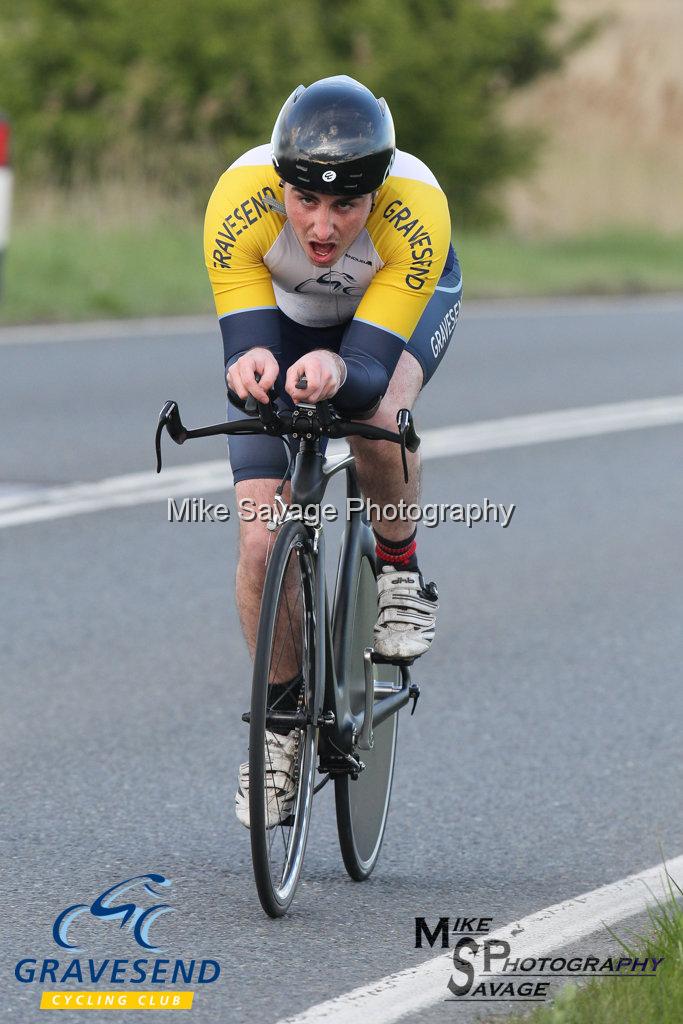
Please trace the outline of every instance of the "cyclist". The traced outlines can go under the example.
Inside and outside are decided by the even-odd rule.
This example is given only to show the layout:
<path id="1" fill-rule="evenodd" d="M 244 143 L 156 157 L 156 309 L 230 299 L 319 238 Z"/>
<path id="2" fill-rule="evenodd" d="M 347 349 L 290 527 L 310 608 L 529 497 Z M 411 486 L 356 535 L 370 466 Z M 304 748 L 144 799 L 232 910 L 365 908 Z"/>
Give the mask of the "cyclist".
<path id="1" fill-rule="evenodd" d="M 223 173 L 209 201 L 205 223 L 205 257 L 221 327 L 227 385 L 242 401 L 249 396 L 268 403 L 268 390 L 278 381 L 282 401 L 288 404 L 332 399 L 341 413 L 395 431 L 397 410 L 412 406 L 444 356 L 457 322 L 462 292 L 460 269 L 451 241 L 447 199 L 430 170 L 415 156 L 396 150 L 393 121 L 387 104 L 348 76 L 335 76 L 295 89 L 277 117 L 271 144 L 250 149 Z M 407 518 L 371 515 L 376 542 L 379 612 L 374 634 L 374 650 L 390 660 L 423 655 L 433 640 L 438 603 L 435 584 L 425 584 L 416 557 L 416 527 Z M 238 508 L 273 504 L 275 489 L 287 471 L 288 453 L 280 438 L 233 436 L 228 441 Z M 398 446 L 354 437 L 351 442 L 363 495 L 381 509 L 418 502 L 419 454 L 409 456 L 410 482 L 405 485 Z M 238 607 L 246 641 L 253 656 L 270 533 L 261 520 L 240 520 L 240 548 L 236 586 Z M 295 733 L 268 737 L 273 770 L 273 825 L 291 806 Z M 296 706 L 301 679 L 282 665 L 283 705 Z M 248 827 L 248 771 L 242 764 L 237 799 L 237 817 Z M 229 418 L 243 415 L 229 404 Z M 296 387 L 303 376 L 307 387 Z"/>

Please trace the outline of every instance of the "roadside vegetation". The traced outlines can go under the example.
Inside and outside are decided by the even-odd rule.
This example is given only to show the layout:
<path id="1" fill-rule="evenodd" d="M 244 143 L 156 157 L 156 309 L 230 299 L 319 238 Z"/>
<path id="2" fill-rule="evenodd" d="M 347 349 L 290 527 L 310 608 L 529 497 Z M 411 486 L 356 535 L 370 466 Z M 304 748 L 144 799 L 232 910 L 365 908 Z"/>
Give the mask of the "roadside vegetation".
<path id="1" fill-rule="evenodd" d="M 390 101 L 401 148 L 419 154 L 433 169 L 451 200 L 456 244 L 463 265 L 466 298 L 683 291 L 683 227 L 671 204 L 678 194 L 661 153 L 677 155 L 683 105 L 678 66 L 668 50 L 656 69 L 651 57 L 661 36 L 676 37 L 667 0 L 653 0 L 659 18 L 645 37 L 650 14 L 638 20 L 625 0 L 601 0 L 587 13 L 584 0 L 425 0 L 417 7 L 408 0 L 349 0 L 331 9 L 311 0 L 298 0 L 295 23 L 289 9 L 253 0 L 247 18 L 238 0 L 198 0 L 190 5 L 169 5 L 157 0 L 133 6 L 121 0 L 26 0 L 0 12 L 0 107 L 11 118 L 16 197 L 11 234 L 0 283 L 0 324 L 213 312 L 201 243 L 203 207 L 222 169 L 244 150 L 267 139 L 280 103 L 297 84 L 340 71 L 356 76 Z M 615 139 L 629 152 L 647 128 L 649 142 L 637 149 L 647 188 L 636 190 Z M 634 45 L 642 71 L 635 87 L 626 72 Z M 650 84 L 647 116 L 636 115 L 646 78 Z M 672 214 L 668 220 L 655 215 L 662 205 Z"/>
<path id="2" fill-rule="evenodd" d="M 4 268 L 0 309 L 0 324 L 107 318 L 213 313 L 211 294 L 203 262 L 201 213 L 189 204 L 167 199 L 141 185 L 82 191 L 74 201 L 48 192 L 25 198 L 16 220 Z M 631 294 L 650 291 L 683 290 L 683 237 L 623 231 L 566 238 L 532 239 L 471 229 L 455 233 L 454 241 L 463 267 L 466 300 L 478 297 L 512 297 L 583 294 Z"/>
<path id="3" fill-rule="evenodd" d="M 683 190 L 680 183 L 683 164 L 683 65 L 680 42 L 683 37 L 683 4 L 674 0 L 559 0 L 562 17 L 571 24 L 580 23 L 587 13 L 603 19 L 600 31 L 568 59 L 559 73 L 541 77 L 527 89 L 517 91 L 505 106 L 508 125 L 537 129 L 545 138 L 534 169 L 522 178 L 508 181 L 504 189 L 504 209 L 511 227 L 527 234 L 565 234 L 599 230 L 618 224 L 671 233 L 683 232 Z"/>
<path id="4" fill-rule="evenodd" d="M 683 1019 L 683 910 L 675 898 L 683 895 L 670 879 L 670 900 L 650 911 L 651 934 L 619 941 L 625 956 L 642 960 L 648 957 L 663 957 L 654 978 L 635 980 L 619 978 L 596 979 L 583 986 L 572 984 L 564 987 L 551 1006 L 538 1008 L 528 1016 L 521 1018 L 525 1024 L 679 1024 Z M 520 1022 L 520 1016 L 509 1019 Z"/>
<path id="5" fill-rule="evenodd" d="M 279 107 L 298 84 L 344 72 L 389 100 L 401 148 L 420 155 L 434 172 L 449 196 L 457 198 L 471 225 L 493 216 L 496 185 L 530 168 L 541 141 L 538 133 L 504 123 L 506 99 L 546 73 L 555 72 L 594 29 L 594 21 L 585 19 L 565 32 L 557 0 L 506 0 L 500 2 L 424 0 L 417 6 L 410 0 L 350 0 L 334 5 L 298 0 L 294 8 L 253 0 L 247 7 L 237 0 L 195 0 L 190 4 L 169 4 L 164 0 L 133 4 L 120 0 L 25 0 L 0 11 L 0 105 L 14 123 L 14 156 L 18 178 L 29 183 L 50 182 L 64 188 L 118 178 L 131 171 L 157 183 L 164 194 L 189 195 L 201 207 L 217 179 L 216 169 L 228 165 L 245 150 L 268 139 Z"/>

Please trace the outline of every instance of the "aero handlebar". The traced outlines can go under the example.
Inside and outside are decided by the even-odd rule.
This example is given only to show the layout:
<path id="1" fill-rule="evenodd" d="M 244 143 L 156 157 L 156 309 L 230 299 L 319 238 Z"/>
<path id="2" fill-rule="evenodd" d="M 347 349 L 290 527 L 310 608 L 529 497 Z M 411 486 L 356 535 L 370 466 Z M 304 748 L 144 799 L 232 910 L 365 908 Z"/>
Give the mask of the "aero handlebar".
<path id="1" fill-rule="evenodd" d="M 282 437 L 290 436 L 299 440 L 311 440 L 322 437 L 335 438 L 358 436 L 369 439 L 390 441 L 400 444 L 405 480 L 408 483 L 408 469 L 406 451 L 416 452 L 420 444 L 420 439 L 416 432 L 410 410 L 401 408 L 397 415 L 397 433 L 364 423 L 343 419 L 329 401 L 324 400 L 314 405 L 302 403 L 292 410 L 276 408 L 273 401 L 265 403 L 254 402 L 258 416 L 189 430 L 182 423 L 177 402 L 170 400 L 164 404 L 159 416 L 155 439 L 158 474 L 162 469 L 161 447 L 161 436 L 165 428 L 175 443 L 181 445 L 191 439 L 222 434 L 229 435 L 246 434 Z"/>

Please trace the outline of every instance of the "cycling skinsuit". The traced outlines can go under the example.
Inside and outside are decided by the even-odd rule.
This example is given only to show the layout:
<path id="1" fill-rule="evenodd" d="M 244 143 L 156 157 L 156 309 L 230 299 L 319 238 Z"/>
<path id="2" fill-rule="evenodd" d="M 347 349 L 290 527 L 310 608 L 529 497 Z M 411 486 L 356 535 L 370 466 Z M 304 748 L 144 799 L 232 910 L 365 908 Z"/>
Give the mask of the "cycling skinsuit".
<path id="1" fill-rule="evenodd" d="M 442 359 L 455 328 L 461 302 L 462 284 L 458 261 L 450 241 L 450 219 L 446 198 L 426 164 L 399 150 L 390 175 L 376 193 L 374 205 L 364 229 L 332 268 L 318 268 L 309 262 L 284 212 L 282 184 L 272 164 L 269 144 L 248 151 L 222 175 L 208 203 L 204 235 L 205 258 L 221 328 L 226 367 L 254 346 L 270 348 L 281 367 L 280 388 L 282 394 L 286 369 L 305 353 L 323 347 L 339 353 L 347 365 L 347 379 L 333 399 L 341 413 L 350 414 L 370 409 L 385 392 L 402 351 L 406 348 L 422 366 L 424 386 Z M 257 478 L 282 478 L 288 463 L 286 448 L 280 438 L 237 436 L 230 438 L 230 458 L 235 482 Z M 230 405 L 229 413 L 234 419 L 238 412 Z"/>

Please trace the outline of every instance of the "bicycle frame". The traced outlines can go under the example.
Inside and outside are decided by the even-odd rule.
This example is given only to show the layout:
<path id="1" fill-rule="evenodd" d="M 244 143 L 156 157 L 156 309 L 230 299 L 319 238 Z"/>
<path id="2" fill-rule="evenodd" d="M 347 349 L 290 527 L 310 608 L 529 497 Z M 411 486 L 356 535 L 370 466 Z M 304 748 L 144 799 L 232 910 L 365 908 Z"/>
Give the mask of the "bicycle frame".
<path id="1" fill-rule="evenodd" d="M 401 686 L 377 683 L 374 679 L 373 664 L 380 663 L 369 647 L 365 652 L 365 702 L 363 710 L 356 715 L 351 710 L 348 687 L 344 683 L 347 670 L 342 639 L 349 626 L 348 617 L 353 607 L 351 589 L 356 582 L 359 560 L 365 555 L 374 566 L 374 538 L 360 508 L 349 513 L 346 523 L 335 588 L 334 603 L 331 614 L 326 586 L 324 533 L 319 526 L 308 526 L 316 567 L 317 607 L 324 609 L 324 642 L 318 649 L 317 680 L 324 680 L 324 688 L 318 686 L 314 709 L 315 720 L 321 720 L 332 711 L 334 719 L 329 721 L 335 745 L 326 742 L 325 729 L 320 734 L 321 763 L 338 760 L 341 752 L 349 770 L 355 749 L 372 750 L 374 728 L 405 706 L 412 697 L 416 701 L 419 690 L 411 683 L 409 667 L 401 664 Z M 301 439 L 292 476 L 291 505 L 302 508 L 321 505 L 329 479 L 343 471 L 347 473 L 347 498 L 358 500 L 361 496 L 353 455 L 343 456 L 334 462 L 326 461 L 317 440 Z"/>
<path id="2" fill-rule="evenodd" d="M 320 524 L 305 523 L 316 568 L 316 607 L 323 610 L 324 624 L 324 643 L 318 645 L 316 678 L 323 683 L 316 686 L 313 720 L 331 729 L 335 743 L 321 731 L 321 749 L 329 761 L 337 761 L 333 771 L 357 772 L 363 768 L 352 754 L 357 748 L 371 750 L 374 742 L 373 729 L 414 699 L 413 712 L 419 696 L 419 687 L 411 682 L 408 664 L 400 664 L 401 685 L 376 683 L 372 665 L 387 663 L 369 648 L 365 649 L 365 698 L 363 710 L 355 715 L 351 710 L 348 687 L 344 683 L 348 670 L 345 664 L 342 642 L 352 605 L 351 594 L 361 557 L 366 556 L 374 566 L 374 539 L 363 513 L 360 509 L 348 514 L 337 576 L 333 607 L 330 611 L 324 566 L 325 550 L 324 534 Z M 289 422 L 291 433 L 299 442 L 292 473 L 290 507 L 280 521 L 294 515 L 292 507 L 303 509 L 321 505 L 329 479 L 340 472 L 347 472 L 347 496 L 353 500 L 361 497 L 353 456 L 349 455 L 329 464 L 320 448 L 320 424 L 315 418 L 322 415 L 326 427 L 334 426 L 324 402 L 318 405 L 299 404 Z M 260 419 L 240 420 L 189 430 L 183 426 L 176 401 L 168 400 L 160 413 L 155 440 L 158 473 L 161 469 L 161 436 L 164 426 L 177 445 L 191 438 L 237 433 L 272 434 L 277 417 L 272 405 L 260 406 Z M 398 415 L 399 435 L 359 423 L 342 422 L 343 433 L 328 432 L 327 436 L 363 436 L 400 442 L 406 482 L 408 473 L 405 450 L 415 451 L 420 444 L 409 410 L 403 408 Z M 273 720 L 292 722 L 295 716 L 274 715 Z"/>

